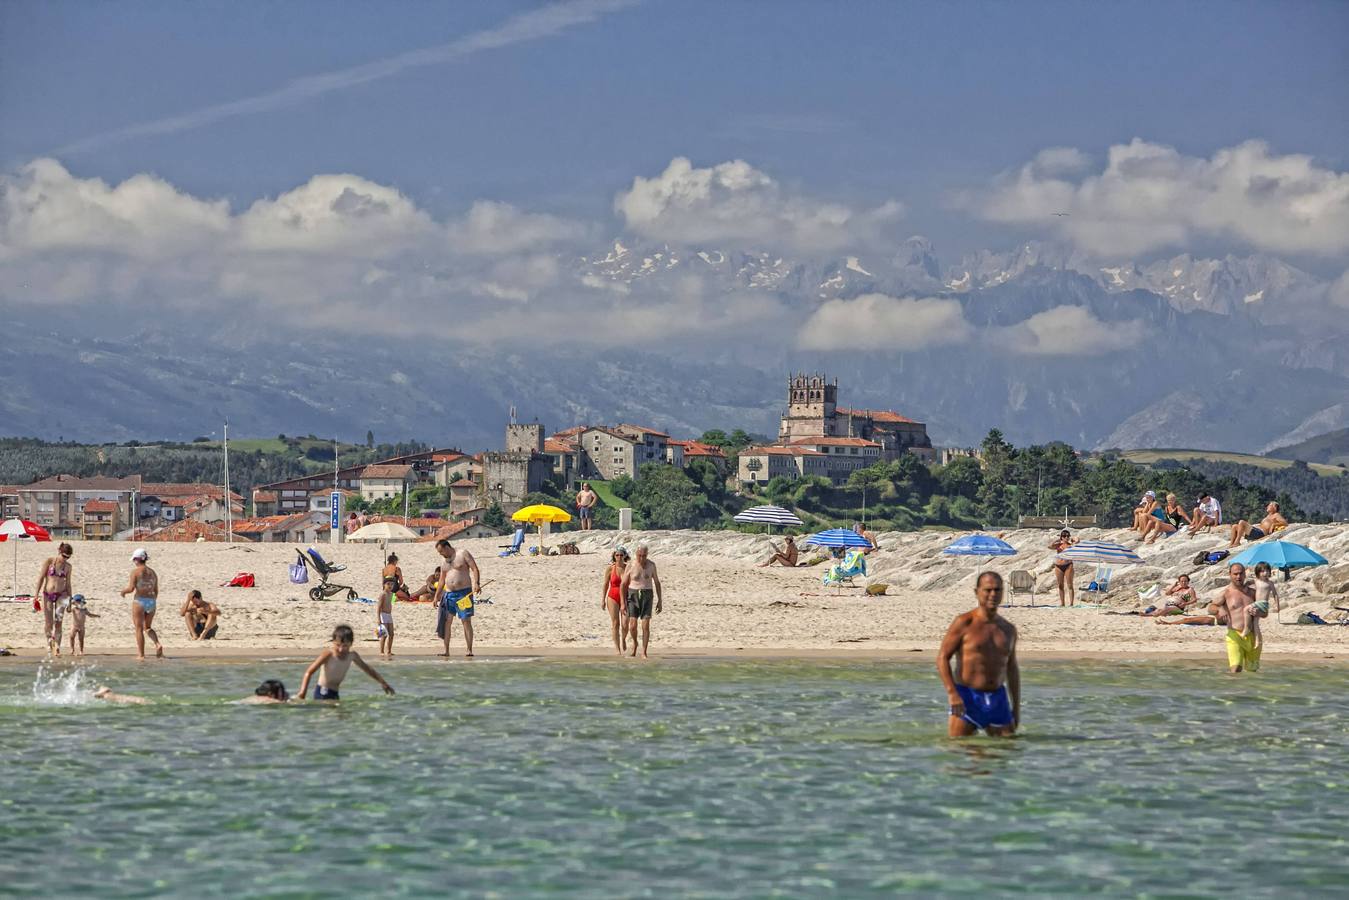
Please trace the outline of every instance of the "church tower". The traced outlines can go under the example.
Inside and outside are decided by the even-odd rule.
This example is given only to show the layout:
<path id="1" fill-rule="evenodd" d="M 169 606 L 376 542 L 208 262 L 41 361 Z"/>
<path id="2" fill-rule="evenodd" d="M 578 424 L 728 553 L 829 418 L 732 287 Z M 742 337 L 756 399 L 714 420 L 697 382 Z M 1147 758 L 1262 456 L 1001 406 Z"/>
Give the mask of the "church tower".
<path id="1" fill-rule="evenodd" d="M 798 373 L 790 376 L 788 383 L 788 410 L 781 422 L 779 440 L 785 442 L 804 437 L 832 436 L 837 434 L 838 424 L 836 410 L 838 383 L 837 378 L 830 382 L 825 375 L 817 373 L 812 375 Z"/>

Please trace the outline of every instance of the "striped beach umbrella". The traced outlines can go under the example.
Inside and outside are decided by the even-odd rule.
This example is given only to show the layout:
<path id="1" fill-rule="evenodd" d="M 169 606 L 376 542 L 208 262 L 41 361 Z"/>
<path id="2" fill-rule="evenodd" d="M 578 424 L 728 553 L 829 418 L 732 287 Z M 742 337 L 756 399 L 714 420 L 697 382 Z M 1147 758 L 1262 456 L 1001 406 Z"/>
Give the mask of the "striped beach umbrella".
<path id="1" fill-rule="evenodd" d="M 775 505 L 761 505 L 744 510 L 733 517 L 733 521 L 740 524 L 763 524 L 768 526 L 770 531 L 773 526 L 800 526 L 804 523 L 798 516 L 786 509 Z"/>
<path id="2" fill-rule="evenodd" d="M 1101 541 L 1081 541 L 1058 553 L 1057 558 L 1065 561 L 1094 563 L 1106 565 L 1129 565 L 1142 563 L 1141 557 L 1133 551 L 1117 543 Z"/>
<path id="3" fill-rule="evenodd" d="M 12 591 L 17 594 L 17 541 L 22 540 L 31 540 L 41 542 L 48 542 L 52 540 L 48 531 L 38 524 L 19 518 L 9 518 L 0 524 L 0 542 L 7 541 L 13 542 L 13 560 L 14 570 Z"/>
<path id="4" fill-rule="evenodd" d="M 943 549 L 942 553 L 946 555 L 979 556 L 1007 556 L 1016 555 L 1017 551 L 1008 543 L 996 537 L 982 534 L 972 534 L 964 536 Z"/>
<path id="5" fill-rule="evenodd" d="M 830 548 L 871 548 L 871 544 L 868 540 L 850 529 L 837 528 L 824 531 L 810 536 L 803 541 L 804 544 Z"/>

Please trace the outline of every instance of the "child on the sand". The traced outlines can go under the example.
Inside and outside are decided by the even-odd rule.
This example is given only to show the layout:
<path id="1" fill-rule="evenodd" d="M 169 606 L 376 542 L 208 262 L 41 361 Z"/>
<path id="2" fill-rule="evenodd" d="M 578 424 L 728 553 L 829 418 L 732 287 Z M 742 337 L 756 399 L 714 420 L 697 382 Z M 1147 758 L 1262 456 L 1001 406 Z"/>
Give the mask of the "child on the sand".
<path id="1" fill-rule="evenodd" d="M 80 657 L 84 656 L 84 650 L 86 623 L 86 617 L 100 617 L 88 609 L 87 602 L 83 595 L 77 594 L 66 601 L 71 617 L 71 629 L 69 637 L 71 652 Z"/>
<path id="2" fill-rule="evenodd" d="M 377 607 L 377 633 L 380 654 L 383 658 L 391 659 L 394 635 L 394 629 L 392 613 L 392 604 L 394 596 L 400 587 L 399 580 L 395 575 L 390 574 L 384 577 L 383 584 Z"/>
<path id="3" fill-rule="evenodd" d="M 339 700 L 339 688 L 349 669 L 353 663 L 381 685 L 386 694 L 394 695 L 394 689 L 352 649 L 354 641 L 354 631 L 349 625 L 339 625 L 334 629 L 331 646 L 323 651 L 305 671 L 298 697 L 303 699 L 307 693 L 310 681 L 315 672 L 319 673 L 318 683 L 314 688 L 313 700 Z"/>

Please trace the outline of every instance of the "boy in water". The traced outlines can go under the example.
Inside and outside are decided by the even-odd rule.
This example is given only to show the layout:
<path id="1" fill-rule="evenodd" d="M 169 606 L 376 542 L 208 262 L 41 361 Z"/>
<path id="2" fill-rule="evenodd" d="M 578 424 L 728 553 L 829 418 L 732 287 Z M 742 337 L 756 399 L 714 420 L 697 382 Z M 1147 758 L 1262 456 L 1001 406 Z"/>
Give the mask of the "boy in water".
<path id="1" fill-rule="evenodd" d="M 71 652 L 81 658 L 84 654 L 84 650 L 86 623 L 86 617 L 100 617 L 89 610 L 86 601 L 82 594 L 77 594 L 66 601 L 71 618 L 71 628 L 69 638 Z"/>
<path id="2" fill-rule="evenodd" d="M 364 672 L 380 684 L 386 694 L 393 695 L 395 690 L 352 649 L 354 641 L 354 631 L 349 625 L 339 625 L 334 629 L 331 646 L 323 651 L 305 671 L 298 697 L 304 699 L 315 671 L 320 673 L 312 699 L 332 701 L 339 700 L 339 688 L 353 662 Z"/>
<path id="3" fill-rule="evenodd" d="M 394 634 L 392 611 L 392 604 L 395 593 L 399 590 L 400 584 L 398 577 L 391 574 L 385 576 L 377 607 L 377 634 L 379 645 L 379 651 L 382 658 L 391 659 Z"/>
<path id="4" fill-rule="evenodd" d="M 1020 723 L 1020 686 L 1015 627 L 998 613 L 1004 590 L 1002 577 L 996 572 L 984 571 L 976 579 L 975 592 L 978 604 L 975 609 L 956 617 L 943 640 L 938 655 L 937 668 L 950 700 L 948 734 L 952 737 L 970 736 L 982 729 L 991 736 L 1011 736 Z M 955 658 L 954 673 L 951 663 Z"/>

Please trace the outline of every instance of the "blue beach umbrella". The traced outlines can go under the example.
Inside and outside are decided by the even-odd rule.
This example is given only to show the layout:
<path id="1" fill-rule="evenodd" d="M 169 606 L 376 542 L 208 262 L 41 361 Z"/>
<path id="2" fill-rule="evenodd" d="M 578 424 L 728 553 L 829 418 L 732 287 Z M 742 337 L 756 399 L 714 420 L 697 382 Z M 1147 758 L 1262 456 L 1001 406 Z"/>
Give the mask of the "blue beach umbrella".
<path id="1" fill-rule="evenodd" d="M 1261 562 L 1268 563 L 1273 569 L 1286 569 L 1327 565 L 1328 559 L 1302 545 L 1285 541 L 1274 541 L 1254 545 L 1227 560 L 1226 565 L 1240 564 L 1249 568 Z"/>
<path id="2" fill-rule="evenodd" d="M 1008 543 L 996 537 L 982 534 L 970 534 L 959 539 L 941 551 L 945 555 L 976 556 L 1007 556 L 1016 555 L 1017 551 Z"/>
<path id="3" fill-rule="evenodd" d="M 864 537 L 849 529 L 836 528 L 824 531 L 810 536 L 803 541 L 804 544 L 830 548 L 868 548 L 872 546 Z"/>

